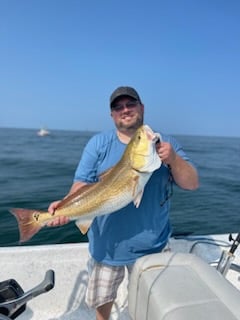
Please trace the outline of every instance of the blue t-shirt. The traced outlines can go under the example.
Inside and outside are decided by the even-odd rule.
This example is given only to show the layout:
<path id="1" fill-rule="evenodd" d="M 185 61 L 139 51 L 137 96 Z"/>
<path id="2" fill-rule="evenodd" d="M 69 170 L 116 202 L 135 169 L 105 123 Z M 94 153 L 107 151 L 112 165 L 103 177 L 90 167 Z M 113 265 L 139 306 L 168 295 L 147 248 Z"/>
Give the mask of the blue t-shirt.
<path id="1" fill-rule="evenodd" d="M 137 258 L 147 254 L 159 252 L 166 244 L 171 233 L 171 228 L 169 218 L 170 201 L 166 199 L 169 188 L 169 184 L 170 172 L 168 167 L 162 164 L 160 168 L 153 173 L 150 179 L 145 187 L 143 196 L 139 207 L 137 209 L 132 202 L 125 207 L 113 213 L 100 216 L 95 218 L 88 232 L 89 246 L 89 250 L 92 257 L 99 262 L 115 266 L 131 264 L 135 262 Z M 74 181 L 81 181 L 89 183 L 98 181 L 98 177 L 105 171 L 116 164 L 121 158 L 126 147 L 118 138 L 115 129 L 95 135 L 90 139 L 85 148 L 75 174 Z M 185 160 L 190 161 L 182 149 L 179 143 L 172 137 L 162 134 L 163 141 L 170 142 L 174 150 Z"/>

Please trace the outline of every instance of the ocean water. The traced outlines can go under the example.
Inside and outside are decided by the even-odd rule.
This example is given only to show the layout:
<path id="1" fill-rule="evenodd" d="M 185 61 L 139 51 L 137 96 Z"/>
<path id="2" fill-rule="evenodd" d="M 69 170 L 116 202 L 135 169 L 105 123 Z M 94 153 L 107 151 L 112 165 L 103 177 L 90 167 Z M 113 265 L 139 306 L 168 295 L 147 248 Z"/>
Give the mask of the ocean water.
<path id="1" fill-rule="evenodd" d="M 12 129 L 0 128 L 0 246 L 13 246 L 18 245 L 19 235 L 16 219 L 8 210 L 13 207 L 41 209 L 45 210 L 52 201 L 62 198 L 69 191 L 75 170 L 80 158 L 84 146 L 88 140 L 94 133 L 90 132 L 70 131 L 53 131 L 50 136 L 38 137 L 35 130 L 23 129 Z M 175 187 L 173 191 L 171 213 L 171 220 L 174 234 L 178 235 L 187 234 L 201 235 L 236 232 L 240 232 L 240 138 L 224 137 L 189 136 L 175 136 L 195 163 L 198 169 L 200 178 L 200 188 L 196 191 L 185 191 Z M 21 245 L 33 245 L 65 243 L 70 243 L 87 241 L 87 237 L 82 235 L 72 221 L 69 224 L 55 228 L 44 228 L 29 241 Z"/>

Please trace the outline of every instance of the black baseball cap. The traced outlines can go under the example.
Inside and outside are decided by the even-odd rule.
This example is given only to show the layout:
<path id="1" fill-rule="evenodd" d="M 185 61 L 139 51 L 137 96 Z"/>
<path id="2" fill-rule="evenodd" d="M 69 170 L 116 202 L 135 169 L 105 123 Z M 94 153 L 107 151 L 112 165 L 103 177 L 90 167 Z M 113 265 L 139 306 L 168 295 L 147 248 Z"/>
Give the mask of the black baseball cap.
<path id="1" fill-rule="evenodd" d="M 113 104 L 116 99 L 122 96 L 128 96 L 134 99 L 134 100 L 138 100 L 141 104 L 141 100 L 140 97 L 135 89 L 131 87 L 127 86 L 121 86 L 114 90 L 110 97 L 110 106 L 111 108 Z"/>

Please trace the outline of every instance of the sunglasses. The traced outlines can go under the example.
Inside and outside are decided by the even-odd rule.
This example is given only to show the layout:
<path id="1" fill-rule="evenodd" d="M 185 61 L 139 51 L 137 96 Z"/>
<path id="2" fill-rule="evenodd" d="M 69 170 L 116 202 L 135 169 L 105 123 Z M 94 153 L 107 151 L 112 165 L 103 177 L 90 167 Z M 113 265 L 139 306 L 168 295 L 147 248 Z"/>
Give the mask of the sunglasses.
<path id="1" fill-rule="evenodd" d="M 125 107 L 129 109 L 134 109 L 139 103 L 139 101 L 135 100 L 134 101 L 130 101 L 124 104 L 117 104 L 112 106 L 111 109 L 113 111 L 119 112 L 123 110 L 124 110 Z"/>

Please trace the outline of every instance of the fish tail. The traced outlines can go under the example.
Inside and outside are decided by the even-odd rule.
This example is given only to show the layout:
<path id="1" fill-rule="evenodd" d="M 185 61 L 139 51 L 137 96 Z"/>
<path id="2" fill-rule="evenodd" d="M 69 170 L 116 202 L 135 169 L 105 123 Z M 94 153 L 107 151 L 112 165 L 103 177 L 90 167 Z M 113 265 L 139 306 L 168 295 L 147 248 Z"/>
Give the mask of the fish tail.
<path id="1" fill-rule="evenodd" d="M 16 218 L 17 219 L 20 236 L 20 240 L 18 241 L 21 243 L 27 241 L 33 237 L 42 227 L 43 226 L 38 220 L 38 218 L 41 213 L 40 211 L 26 209 L 22 209 L 14 208 L 9 210 Z"/>

